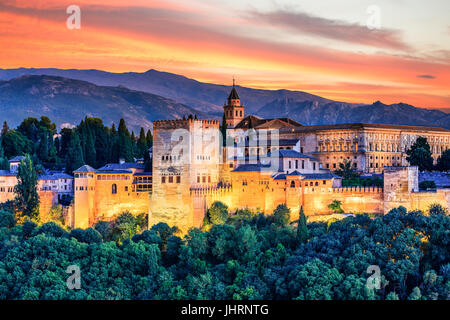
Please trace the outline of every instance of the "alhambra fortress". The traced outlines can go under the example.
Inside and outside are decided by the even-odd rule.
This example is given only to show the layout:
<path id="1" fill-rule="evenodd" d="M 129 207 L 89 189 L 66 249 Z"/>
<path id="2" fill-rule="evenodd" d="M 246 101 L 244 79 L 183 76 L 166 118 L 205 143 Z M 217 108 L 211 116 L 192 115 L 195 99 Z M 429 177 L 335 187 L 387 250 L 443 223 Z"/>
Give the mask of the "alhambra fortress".
<path id="1" fill-rule="evenodd" d="M 305 126 L 289 118 L 263 119 L 253 115 L 245 116 L 245 109 L 234 85 L 224 106 L 224 117 L 227 128 L 226 140 L 222 137 L 218 120 L 202 120 L 191 117 L 183 120 L 162 120 L 153 122 L 153 147 L 149 150 L 152 158 L 152 172 L 144 172 L 144 162 L 110 164 L 97 169 L 85 165 L 73 172 L 74 176 L 58 173 L 49 174 L 39 177 L 38 184 L 41 211 L 47 211 L 65 197 L 73 197 L 73 203 L 65 208 L 67 215 L 67 224 L 76 228 L 86 228 L 101 220 L 112 220 L 125 210 L 135 214 L 148 213 L 150 226 L 159 222 L 175 225 L 185 232 L 190 228 L 201 226 L 206 212 L 214 201 L 220 201 L 227 205 L 231 212 L 245 208 L 270 214 L 279 204 L 284 204 L 291 209 L 291 220 L 297 220 L 301 206 L 307 216 L 330 214 L 329 204 L 334 200 L 340 200 L 345 213 L 386 213 L 394 207 L 403 206 L 410 210 L 416 209 L 427 210 L 430 205 L 436 203 L 449 207 L 450 189 L 438 188 L 432 192 L 419 192 L 419 173 L 417 167 L 408 166 L 406 152 L 419 136 L 427 138 L 435 161 L 450 145 L 450 131 L 435 127 L 371 124 L 348 124 Z M 333 173 L 344 160 L 350 160 L 355 169 L 366 175 L 383 175 L 385 187 L 342 187 L 342 179 Z M 14 199 L 13 187 L 17 183 L 16 172 L 21 156 L 10 160 L 10 171 L 0 171 L 0 202 Z"/>

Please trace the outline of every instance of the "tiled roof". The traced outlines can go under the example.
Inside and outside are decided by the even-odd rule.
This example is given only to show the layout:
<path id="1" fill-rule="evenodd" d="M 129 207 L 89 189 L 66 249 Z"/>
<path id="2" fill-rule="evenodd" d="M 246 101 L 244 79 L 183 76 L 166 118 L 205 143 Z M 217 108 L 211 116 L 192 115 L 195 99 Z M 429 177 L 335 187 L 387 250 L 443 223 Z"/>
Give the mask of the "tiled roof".
<path id="1" fill-rule="evenodd" d="M 23 156 L 17 156 L 13 157 L 13 158 L 8 161 L 10 162 L 19 162 L 24 159 L 26 158 Z"/>
<path id="2" fill-rule="evenodd" d="M 319 160 L 315 158 L 296 151 L 295 150 L 285 149 L 282 149 L 278 150 L 278 157 L 283 158 L 308 158 L 312 160 L 318 161 Z M 270 152 L 267 156 L 267 157 L 271 157 L 271 153 Z M 276 157 L 276 153 L 275 151 L 275 155 Z"/>
<path id="3" fill-rule="evenodd" d="M 268 171 L 268 170 L 271 166 L 258 163 L 259 164 L 243 164 L 234 169 L 233 172 L 242 172 L 261 171 Z"/>
<path id="4" fill-rule="evenodd" d="M 124 162 L 126 163 L 115 163 L 107 164 L 104 166 L 96 170 L 102 171 L 107 170 L 132 169 L 143 169 L 145 168 L 145 164 L 143 163 L 130 163 Z"/>
<path id="5" fill-rule="evenodd" d="M 73 179 L 73 177 L 67 174 L 63 173 L 56 173 L 54 174 L 50 174 L 42 175 L 38 177 L 38 180 L 50 180 L 67 179 Z"/>
<path id="6" fill-rule="evenodd" d="M 340 179 L 342 178 L 329 172 L 326 173 L 321 173 L 305 174 L 301 174 L 303 175 L 305 180 L 326 180 L 334 178 L 340 178 Z"/>
<path id="7" fill-rule="evenodd" d="M 238 94 L 236 90 L 234 84 L 228 98 L 229 100 L 234 99 L 240 99 Z"/>
<path id="8" fill-rule="evenodd" d="M 152 172 L 136 172 L 138 173 L 134 173 L 133 176 L 151 176 L 152 174 Z"/>
<path id="9" fill-rule="evenodd" d="M 233 145 L 233 147 L 238 148 L 246 146 L 246 147 L 251 146 L 249 147 L 266 146 L 294 146 L 298 143 L 299 139 L 279 139 L 278 141 L 274 141 L 272 144 L 272 140 L 263 140 L 257 139 L 253 141 L 252 140 L 252 145 L 248 139 L 245 140 L 245 145 L 241 145 L 240 143 Z"/>
<path id="10" fill-rule="evenodd" d="M 290 176 L 297 176 L 304 175 L 300 173 L 300 172 L 296 170 L 290 173 L 287 174 Z"/>
<path id="11" fill-rule="evenodd" d="M 0 170 L 0 176 L 16 176 L 16 174 L 8 170 Z"/>
<path id="12" fill-rule="evenodd" d="M 109 170 L 101 170 L 99 169 L 95 171 L 97 172 L 95 173 L 100 174 L 131 174 L 132 172 L 132 170 L 125 169 Z"/>
<path id="13" fill-rule="evenodd" d="M 235 128 L 236 129 L 243 128 L 241 129 L 250 128 L 257 128 L 257 127 L 272 121 L 277 120 L 283 123 L 285 127 L 292 128 L 296 127 L 300 127 L 303 125 L 289 118 L 283 118 L 267 119 L 263 119 L 259 117 L 253 115 L 249 115 L 238 123 Z"/>
<path id="14" fill-rule="evenodd" d="M 276 180 L 285 180 L 286 178 L 286 174 L 278 174 L 275 176 L 273 176 L 273 179 Z"/>
<path id="15" fill-rule="evenodd" d="M 85 173 L 96 172 L 96 170 L 90 166 L 88 165 L 84 165 L 78 169 L 73 172 L 76 173 Z"/>

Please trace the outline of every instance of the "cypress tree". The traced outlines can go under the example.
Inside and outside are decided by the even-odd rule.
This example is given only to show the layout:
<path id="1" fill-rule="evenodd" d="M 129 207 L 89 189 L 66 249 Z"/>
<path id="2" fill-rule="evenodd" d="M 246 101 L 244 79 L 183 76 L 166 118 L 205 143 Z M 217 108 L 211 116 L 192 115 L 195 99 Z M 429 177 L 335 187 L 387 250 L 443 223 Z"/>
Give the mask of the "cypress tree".
<path id="1" fill-rule="evenodd" d="M 7 158 L 6 158 L 4 154 L 4 150 L 2 144 L 1 137 L 0 139 L 0 170 L 9 170 L 9 162 Z"/>
<path id="2" fill-rule="evenodd" d="M 1 132 L 1 136 L 3 136 L 9 131 L 9 127 L 6 120 L 5 122 L 4 120 L 3 125 Z"/>
<path id="3" fill-rule="evenodd" d="M 87 136 L 86 143 L 86 149 L 85 162 L 89 165 L 93 167 L 96 167 L 96 156 L 95 141 L 93 136 L 90 132 Z"/>
<path id="4" fill-rule="evenodd" d="M 16 207 L 22 215 L 34 220 L 38 220 L 39 210 L 39 197 L 37 191 L 37 174 L 33 165 L 33 163 L 28 153 L 23 160 L 19 164 L 17 172 L 17 178 L 18 182 L 14 189 L 16 195 L 15 202 Z"/>
<path id="5" fill-rule="evenodd" d="M 80 140 L 77 133 L 78 132 L 72 131 L 68 147 L 66 158 L 66 173 L 71 174 L 73 173 L 73 171 L 79 168 L 85 164 L 82 151 Z"/>
<path id="6" fill-rule="evenodd" d="M 146 153 L 145 151 L 143 158 L 144 156 L 144 163 L 145 167 L 144 171 L 147 172 L 152 172 L 152 159 L 151 159 L 148 151 L 148 149 Z"/>
<path id="7" fill-rule="evenodd" d="M 144 128 L 141 127 L 140 132 L 139 138 L 137 142 L 137 154 L 139 158 L 144 157 L 146 152 L 147 154 L 148 152 L 148 148 L 145 133 Z"/>
<path id="8" fill-rule="evenodd" d="M 225 118 L 225 114 L 223 114 L 222 122 L 221 131 L 223 142 L 223 146 L 226 146 L 226 140 L 227 124 Z"/>
<path id="9" fill-rule="evenodd" d="M 44 129 L 41 133 L 40 136 L 40 138 L 38 150 L 38 156 L 41 161 L 46 162 L 48 161 L 48 153 L 49 149 L 48 140 L 48 134 L 47 130 Z"/>
<path id="10" fill-rule="evenodd" d="M 303 207 L 301 206 L 298 224 L 297 231 L 297 237 L 299 241 L 299 242 L 303 243 L 307 242 L 308 238 L 308 235 L 307 220 L 303 210 Z"/>
<path id="11" fill-rule="evenodd" d="M 128 162 L 132 162 L 133 160 L 133 147 L 131 139 L 130 134 L 126 126 L 124 119 L 122 118 L 120 121 L 118 129 L 118 145 L 119 159 L 123 158 Z"/>

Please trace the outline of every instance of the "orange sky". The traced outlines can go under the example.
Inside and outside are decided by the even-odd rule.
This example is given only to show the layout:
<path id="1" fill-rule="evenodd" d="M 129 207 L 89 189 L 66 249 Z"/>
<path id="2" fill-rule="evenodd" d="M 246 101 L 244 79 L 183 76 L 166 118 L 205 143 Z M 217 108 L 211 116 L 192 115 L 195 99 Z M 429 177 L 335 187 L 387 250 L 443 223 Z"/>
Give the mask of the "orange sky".
<path id="1" fill-rule="evenodd" d="M 0 68 L 39 67 L 98 69 L 115 72 L 158 70 L 178 73 L 201 81 L 228 84 L 232 76 L 236 77 L 239 85 L 269 89 L 281 88 L 305 91 L 336 100 L 369 103 L 379 100 L 385 103 L 403 102 L 426 108 L 450 108 L 450 28 L 446 14 L 450 8 L 447 1 L 436 0 L 435 7 L 420 8 L 420 1 L 411 0 L 407 8 L 396 7 L 386 0 L 379 0 L 382 22 L 380 30 L 371 30 L 365 27 L 367 3 L 363 0 L 342 0 L 340 7 L 333 7 L 335 1 L 324 1 L 328 6 L 318 7 L 315 1 L 304 1 L 301 7 L 296 5 L 297 1 L 281 1 L 276 6 L 272 1 L 258 0 L 258 7 L 248 1 L 208 1 L 204 0 L 182 1 L 167 0 L 149 1 L 89 0 L 75 1 L 81 7 L 81 30 L 69 30 L 66 26 L 67 6 L 74 4 L 73 0 L 20 1 L 0 0 Z M 432 12 L 434 19 L 426 19 Z"/>

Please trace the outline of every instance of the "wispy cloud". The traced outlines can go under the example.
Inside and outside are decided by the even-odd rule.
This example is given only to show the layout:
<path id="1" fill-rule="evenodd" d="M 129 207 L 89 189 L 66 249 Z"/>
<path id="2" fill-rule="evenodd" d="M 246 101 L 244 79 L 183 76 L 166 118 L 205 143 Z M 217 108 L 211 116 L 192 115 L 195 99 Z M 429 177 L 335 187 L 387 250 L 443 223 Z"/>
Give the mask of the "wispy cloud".
<path id="1" fill-rule="evenodd" d="M 435 79 L 436 77 L 432 75 L 424 74 L 422 75 L 417 75 L 417 78 L 430 79 Z"/>
<path id="2" fill-rule="evenodd" d="M 256 19 L 267 24 L 277 27 L 286 28 L 296 32 L 337 40 L 344 41 L 349 43 L 365 45 L 380 48 L 386 48 L 402 50 L 411 50 L 410 46 L 401 40 L 401 32 L 397 30 L 387 29 L 369 29 L 368 27 L 354 23 L 350 23 L 337 20 L 333 20 L 315 16 L 300 12 L 289 12 L 280 10 L 266 13 L 256 12 L 250 12 L 249 19 Z"/>

